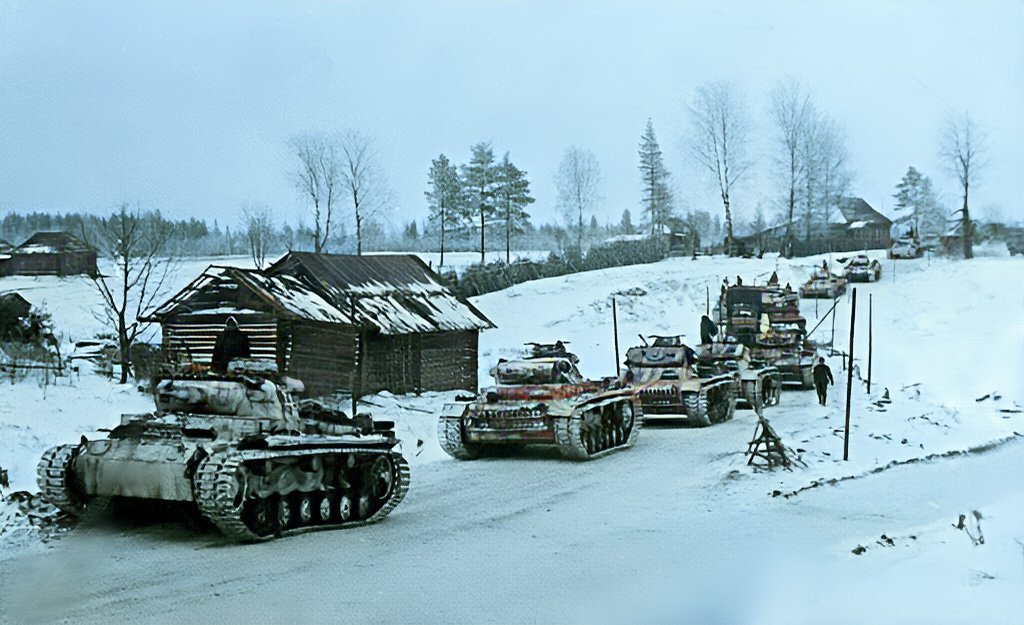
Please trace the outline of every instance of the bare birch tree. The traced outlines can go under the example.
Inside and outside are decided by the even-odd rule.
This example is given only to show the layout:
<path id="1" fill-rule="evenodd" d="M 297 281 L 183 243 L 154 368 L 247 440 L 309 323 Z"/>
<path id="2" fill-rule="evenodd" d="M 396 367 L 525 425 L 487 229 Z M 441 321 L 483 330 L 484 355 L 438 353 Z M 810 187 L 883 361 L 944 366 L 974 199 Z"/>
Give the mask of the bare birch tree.
<path id="1" fill-rule="evenodd" d="M 376 150 L 371 137 L 350 129 L 340 136 L 341 187 L 351 203 L 356 234 L 357 256 L 362 254 L 365 223 L 386 208 L 390 200 L 387 184 L 378 168 Z"/>
<path id="2" fill-rule="evenodd" d="M 334 216 L 335 204 L 338 199 L 342 178 L 338 150 L 334 139 L 324 134 L 312 134 L 293 137 L 289 144 L 298 161 L 297 167 L 293 172 L 293 180 L 297 189 L 312 202 L 314 221 L 314 251 L 321 254 L 330 239 Z"/>
<path id="3" fill-rule="evenodd" d="M 262 269 L 266 264 L 267 256 L 274 244 L 275 228 L 270 210 L 265 204 L 251 204 L 243 208 L 242 224 L 249 247 L 250 255 L 257 269 Z"/>
<path id="4" fill-rule="evenodd" d="M 743 103 L 730 83 L 723 82 L 711 82 L 698 87 L 693 105 L 689 107 L 692 126 L 690 146 L 692 153 L 699 165 L 714 177 L 714 184 L 720 195 L 724 207 L 726 235 L 725 240 L 726 253 L 732 255 L 734 234 L 731 195 L 734 185 L 749 168 L 750 164 L 747 155 L 751 126 Z"/>
<path id="5" fill-rule="evenodd" d="M 566 218 L 567 223 L 571 228 L 574 221 L 577 233 L 577 248 L 582 251 L 582 242 L 585 214 L 591 214 L 599 199 L 599 186 L 601 178 L 599 164 L 593 153 L 589 150 L 575 146 L 566 149 L 555 178 L 558 195 L 558 204 Z"/>
<path id="6" fill-rule="evenodd" d="M 974 123 L 968 113 L 960 115 L 951 115 L 947 120 L 940 139 L 940 155 L 945 161 L 948 167 L 957 177 L 963 192 L 963 203 L 960 212 L 962 248 L 964 259 L 973 259 L 973 228 L 968 205 L 968 197 L 971 186 L 976 185 L 980 170 L 983 164 L 982 159 L 986 150 L 986 136 Z"/>
<path id="7" fill-rule="evenodd" d="M 116 329 L 121 369 L 119 383 L 127 383 L 131 365 L 131 349 L 142 330 L 138 318 L 143 312 L 152 308 L 165 293 L 164 285 L 174 265 L 169 259 L 162 256 L 171 232 L 169 223 L 162 219 L 158 213 L 144 215 L 136 208 L 131 210 L 127 204 L 123 204 L 110 217 L 99 220 L 91 234 L 83 230 L 83 238 L 96 248 L 101 256 L 111 259 L 114 270 L 112 275 L 97 274 L 92 280 L 103 301 L 102 312 L 98 314 L 100 320 L 109 323 Z"/>
<path id="8" fill-rule="evenodd" d="M 770 113 L 776 126 L 776 139 L 779 150 L 776 160 L 787 195 L 785 219 L 786 227 L 782 253 L 786 255 L 792 254 L 794 212 L 796 207 L 798 186 L 801 180 L 803 162 L 800 157 L 803 138 L 806 132 L 813 113 L 810 97 L 798 82 L 790 79 L 777 84 L 771 93 Z"/>

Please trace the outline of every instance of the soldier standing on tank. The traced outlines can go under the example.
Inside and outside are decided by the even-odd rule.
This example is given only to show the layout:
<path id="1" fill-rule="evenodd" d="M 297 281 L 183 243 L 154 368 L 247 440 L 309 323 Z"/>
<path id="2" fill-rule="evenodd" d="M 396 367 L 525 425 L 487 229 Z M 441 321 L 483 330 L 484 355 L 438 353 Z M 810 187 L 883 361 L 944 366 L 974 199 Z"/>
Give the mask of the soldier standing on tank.
<path id="1" fill-rule="evenodd" d="M 240 330 L 236 319 L 232 316 L 226 320 L 225 327 L 221 334 L 217 337 L 211 360 L 211 369 L 221 373 L 226 373 L 229 362 L 236 358 L 248 358 L 251 354 L 250 343 L 246 334 Z"/>
<path id="2" fill-rule="evenodd" d="M 700 326 L 701 344 L 705 345 L 713 343 L 713 337 L 717 335 L 718 329 L 716 325 L 707 315 L 703 315 L 701 321 Z"/>
<path id="3" fill-rule="evenodd" d="M 830 369 L 823 357 L 819 357 L 818 362 L 813 369 L 813 375 L 814 383 L 817 393 L 819 402 L 822 406 L 826 406 L 827 394 L 827 387 L 829 384 L 834 385 L 834 380 Z"/>

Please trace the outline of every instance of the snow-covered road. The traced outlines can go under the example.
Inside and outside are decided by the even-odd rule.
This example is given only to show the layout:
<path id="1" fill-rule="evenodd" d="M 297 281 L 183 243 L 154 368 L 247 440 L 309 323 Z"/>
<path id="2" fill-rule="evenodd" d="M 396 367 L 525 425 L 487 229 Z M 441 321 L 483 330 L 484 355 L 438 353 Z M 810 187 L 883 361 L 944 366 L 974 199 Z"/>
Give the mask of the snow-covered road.
<path id="1" fill-rule="evenodd" d="M 1024 474 L 1024 443 L 1014 442 L 978 456 L 910 465 L 808 491 L 792 498 L 772 497 L 769 473 L 709 481 L 706 470 L 711 462 L 737 461 L 738 448 L 753 429 L 753 416 L 744 415 L 730 423 L 704 431 L 649 430 L 634 450 L 586 464 L 533 457 L 433 463 L 419 470 L 407 501 L 384 523 L 360 530 L 323 532 L 252 546 L 227 545 L 216 533 L 197 534 L 172 524 L 120 531 L 76 531 L 46 553 L 13 561 L 0 574 L 2 616 L 14 623 L 63 620 L 79 623 L 239 622 L 472 623 L 715 622 L 969 622 L 974 600 L 1005 602 L 985 609 L 1013 615 L 1012 590 L 1022 579 L 997 579 L 965 598 L 962 571 L 903 566 L 880 577 L 866 577 L 857 570 L 878 571 L 868 560 L 896 556 L 904 560 L 927 550 L 971 549 L 968 536 L 948 526 L 961 514 L 1004 498 L 1006 477 Z M 850 550 L 884 533 L 897 540 L 895 547 L 875 546 L 859 557 Z M 938 523 L 940 538 L 907 538 L 919 526 Z M 990 534 L 1021 516 L 989 520 Z"/>
<path id="2" fill-rule="evenodd" d="M 746 466 L 743 454 L 756 426 L 754 414 L 741 410 L 733 421 L 705 429 L 645 428 L 635 448 L 581 465 L 542 454 L 461 462 L 445 457 L 433 434 L 437 411 L 450 396 L 396 397 L 384 394 L 365 399 L 374 416 L 394 420 L 414 473 L 408 497 L 385 522 L 367 528 L 310 534 L 258 545 L 232 546 L 214 532 L 198 533 L 177 523 L 107 531 L 80 527 L 49 545 L 0 544 L 0 622 L 347 622 L 368 623 L 727 622 L 731 623 L 1024 622 L 1020 541 L 1024 543 L 1024 493 L 1017 482 L 1024 471 L 1024 387 L 1020 373 L 1024 368 L 1024 262 L 984 256 L 969 263 L 940 260 L 901 261 L 894 279 L 889 260 L 882 282 L 859 287 L 857 362 L 865 374 L 865 295 L 874 294 L 875 351 L 873 393 L 855 384 L 850 462 L 841 461 L 844 378 L 839 357 L 829 360 L 837 379 L 827 407 L 819 407 L 809 392 L 789 392 L 766 414 L 787 445 L 808 465 L 793 471 L 757 472 Z M 637 334 L 694 333 L 706 300 L 725 276 L 764 279 L 774 270 L 795 285 L 822 259 L 680 259 L 537 281 L 473 300 L 499 327 L 481 336 L 481 384 L 496 358 L 516 354 L 526 340 L 569 340 L 586 375 L 612 374 L 611 296 L 615 294 L 623 352 Z M 67 386 L 38 388 L 30 383 L 0 386 L 0 449 L 19 489 L 30 483 L 41 449 L 116 421 L 120 410 L 145 410 L 148 399 L 85 374 Z M 952 523 L 979 510 L 986 541 L 978 546 Z M 849 297 L 836 321 L 836 349 L 847 351 Z M 804 301 L 803 312 L 815 324 L 815 303 Z M 950 455 L 1007 441 L 984 453 Z M 892 403 L 876 403 L 883 388 L 891 389 Z"/>

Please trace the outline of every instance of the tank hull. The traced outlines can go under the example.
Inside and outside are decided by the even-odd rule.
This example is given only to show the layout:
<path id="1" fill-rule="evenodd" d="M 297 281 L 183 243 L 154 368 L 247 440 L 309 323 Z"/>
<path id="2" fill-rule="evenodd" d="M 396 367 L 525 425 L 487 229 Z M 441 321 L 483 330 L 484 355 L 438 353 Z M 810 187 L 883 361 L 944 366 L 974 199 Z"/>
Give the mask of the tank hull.
<path id="1" fill-rule="evenodd" d="M 631 391 L 614 391 L 586 397 L 563 397 L 549 400 L 477 402 L 466 404 L 448 404 L 438 421 L 438 439 L 443 449 L 454 458 L 466 460 L 475 459 L 494 446 L 533 447 L 548 447 L 557 449 L 563 457 L 575 460 L 589 460 L 633 445 L 641 427 L 643 415 L 640 405 Z"/>
<path id="2" fill-rule="evenodd" d="M 410 480 L 408 464 L 395 448 L 398 444 L 391 422 L 375 422 L 364 414 L 351 418 L 321 406 L 299 409 L 290 393 L 298 383 L 244 374 L 163 379 L 157 386 L 157 414 L 123 415 L 121 425 L 111 430 L 106 438 L 52 448 L 42 455 L 36 478 L 44 497 L 65 511 L 80 516 L 114 497 L 150 502 L 177 502 L 191 505 L 232 540 L 259 541 L 310 530 L 364 525 L 384 519 L 405 496 Z"/>
<path id="3" fill-rule="evenodd" d="M 394 441 L 382 436 L 340 441 L 334 437 L 271 437 L 249 442 L 249 448 L 232 445 L 196 445 L 186 463 L 176 459 L 162 462 L 152 459 L 156 449 L 147 449 L 145 445 L 104 446 L 111 441 L 92 441 L 78 445 L 62 445 L 46 451 L 38 467 L 38 483 L 46 499 L 75 516 L 83 516 L 92 504 L 115 497 L 139 500 L 189 502 L 229 538 L 240 541 L 259 541 L 306 531 L 364 525 L 381 520 L 403 500 L 410 482 L 409 466 L 401 454 L 393 450 Z M 260 508 L 273 512 L 260 517 Z"/>
<path id="4" fill-rule="evenodd" d="M 638 394 L 646 419 L 650 421 L 664 420 L 675 422 L 681 422 L 694 427 L 704 427 L 732 419 L 735 410 L 739 379 L 736 374 L 725 374 L 711 377 L 691 380 L 689 384 L 678 385 L 662 382 L 646 385 L 638 389 Z"/>

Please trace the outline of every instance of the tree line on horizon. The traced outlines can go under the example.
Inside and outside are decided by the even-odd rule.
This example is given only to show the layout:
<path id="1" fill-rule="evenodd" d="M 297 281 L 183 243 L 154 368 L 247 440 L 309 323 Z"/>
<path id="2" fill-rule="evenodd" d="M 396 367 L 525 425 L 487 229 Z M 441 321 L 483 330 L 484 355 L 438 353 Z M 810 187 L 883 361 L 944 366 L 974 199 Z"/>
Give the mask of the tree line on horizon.
<path id="1" fill-rule="evenodd" d="M 721 200 L 721 210 L 687 207 L 666 165 L 652 120 L 648 119 L 637 147 L 640 192 L 636 205 L 638 221 L 626 207 L 618 224 L 597 224 L 597 210 L 601 202 L 602 170 L 591 150 L 575 145 L 566 148 L 553 176 L 558 196 L 546 210 L 562 219 L 535 226 L 528 208 L 535 202 L 528 173 L 512 161 L 509 150 L 499 159 L 488 140 L 473 144 L 467 162 L 457 165 L 443 152 L 430 162 L 424 196 L 429 216 L 421 223 L 395 215 L 395 201 L 371 136 L 352 130 L 294 135 L 287 144 L 294 158 L 289 176 L 298 194 L 307 201 L 309 222 L 283 223 L 266 204 L 252 203 L 242 207 L 236 223 L 209 223 L 200 219 L 167 220 L 157 211 L 134 210 L 143 221 L 168 230 L 168 248 L 178 255 L 250 254 L 258 267 L 270 256 L 290 250 L 329 251 L 360 254 L 369 250 L 432 251 L 448 252 L 476 250 L 484 262 L 486 252 L 503 249 L 508 262 L 514 249 L 580 249 L 613 235 L 673 231 L 691 236 L 695 245 L 735 254 L 737 233 L 757 233 L 774 226 L 784 226 L 784 254 L 794 240 L 809 240 L 818 225 L 829 223 L 852 186 L 854 175 L 843 127 L 814 103 L 811 93 L 796 80 L 779 81 L 769 93 L 771 152 L 758 157 L 769 160 L 776 190 L 771 201 L 757 203 L 749 220 L 740 220 L 735 192 L 746 184 L 756 156 L 751 153 L 754 127 L 742 95 L 728 82 L 716 81 L 699 85 L 687 107 L 689 127 L 680 144 L 703 184 Z M 950 230 L 950 217 L 962 239 L 964 259 L 972 257 L 974 225 L 970 217 L 969 192 L 977 183 L 986 150 L 986 136 L 967 114 L 950 116 L 941 131 L 939 154 L 962 188 L 962 207 L 952 212 L 940 205 L 930 178 L 912 165 L 895 187 L 896 212 L 921 235 L 939 235 Z M 8 213 L 0 223 L 0 235 L 14 244 L 38 230 L 62 229 L 75 233 L 93 228 L 100 218 L 82 213 Z"/>

